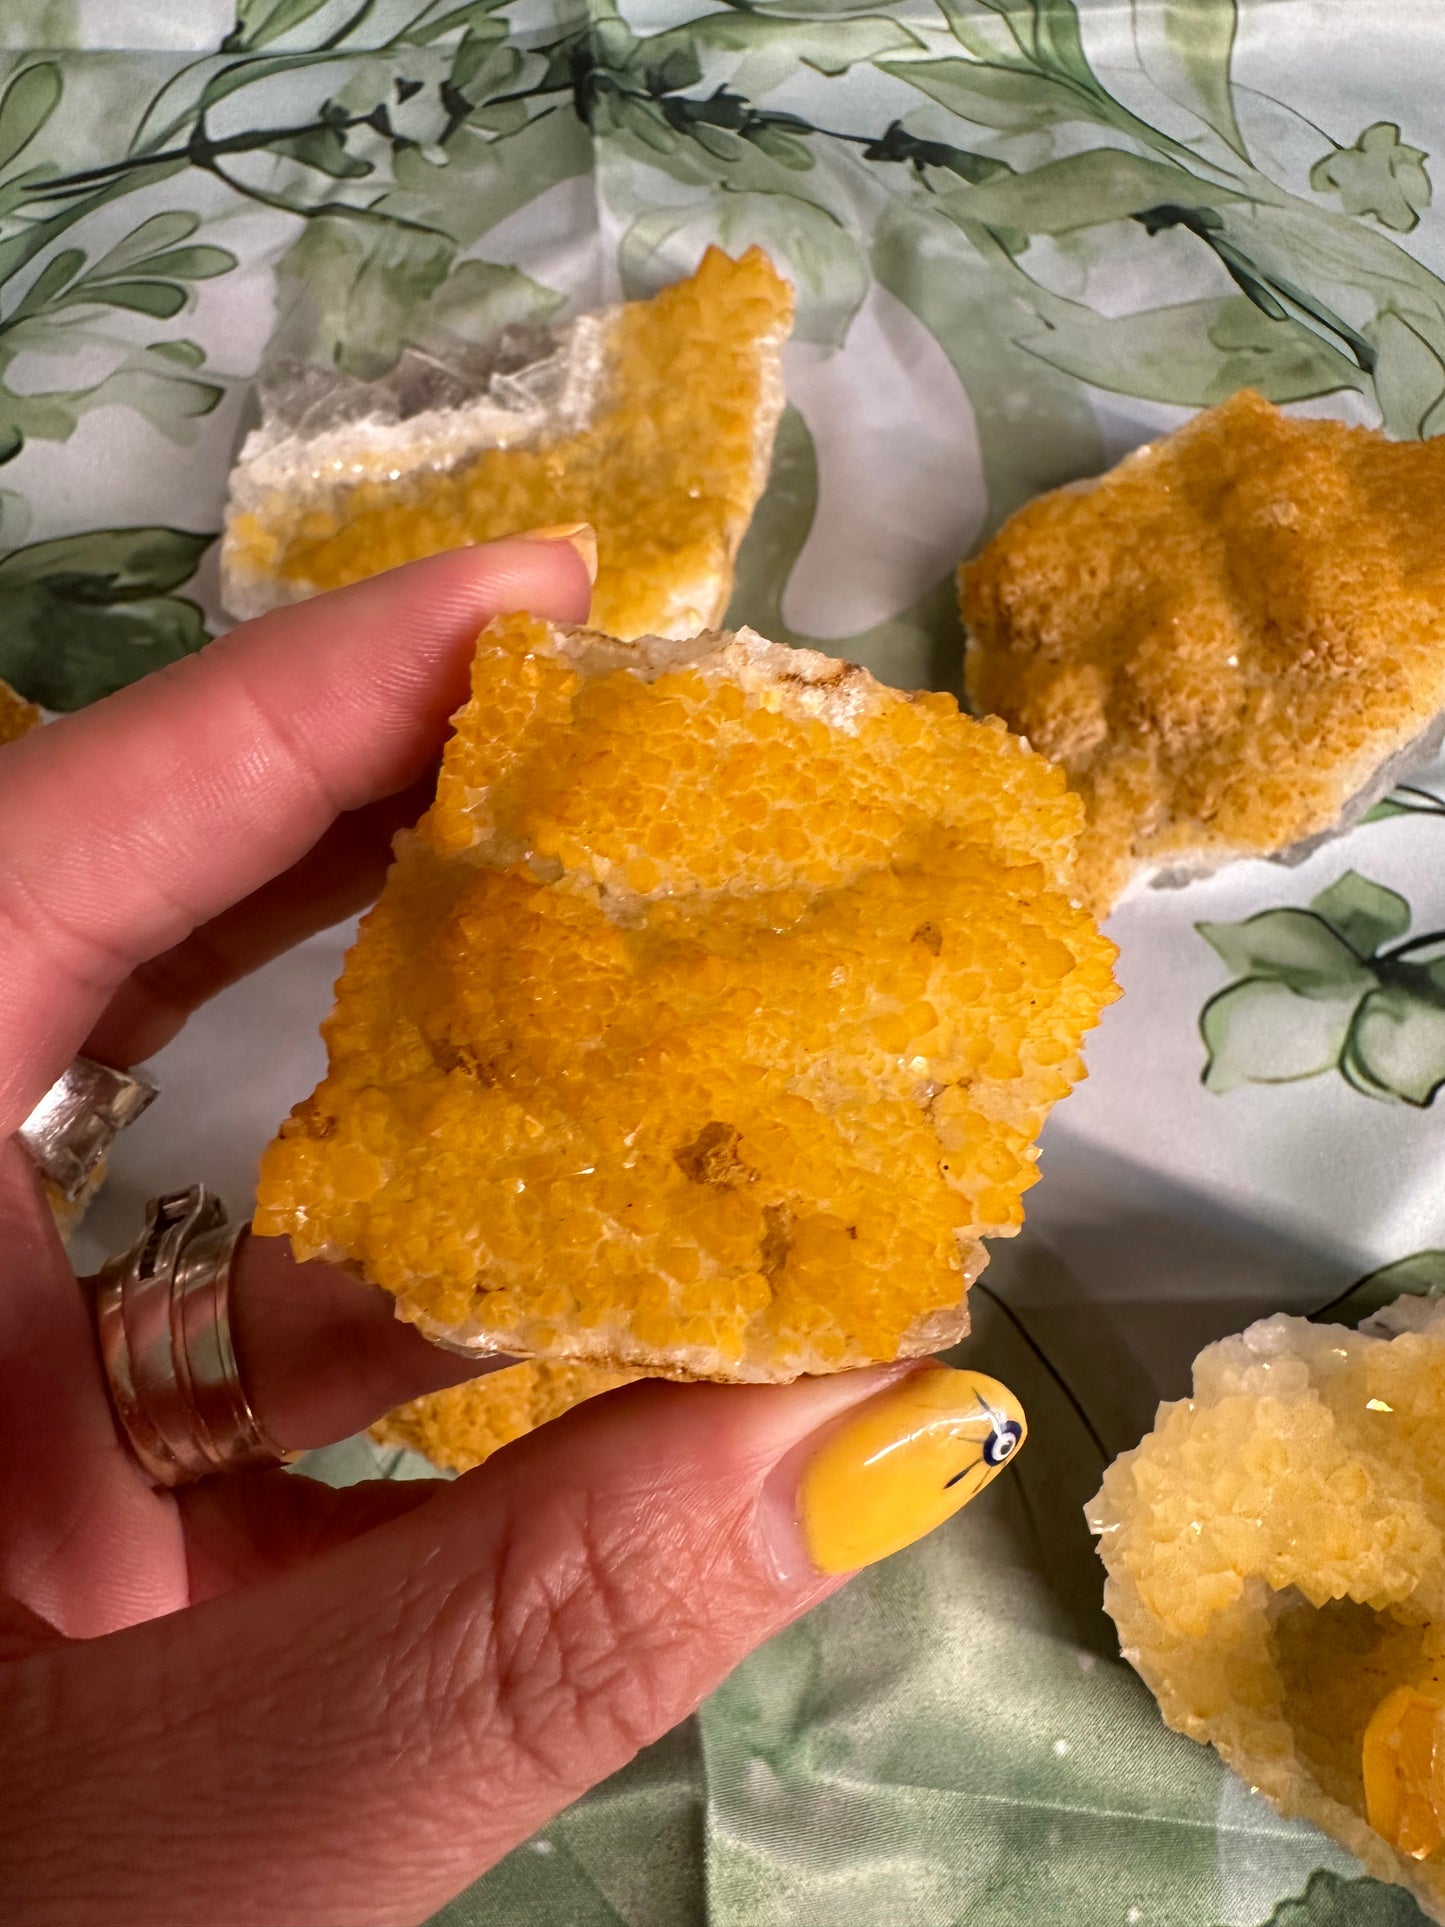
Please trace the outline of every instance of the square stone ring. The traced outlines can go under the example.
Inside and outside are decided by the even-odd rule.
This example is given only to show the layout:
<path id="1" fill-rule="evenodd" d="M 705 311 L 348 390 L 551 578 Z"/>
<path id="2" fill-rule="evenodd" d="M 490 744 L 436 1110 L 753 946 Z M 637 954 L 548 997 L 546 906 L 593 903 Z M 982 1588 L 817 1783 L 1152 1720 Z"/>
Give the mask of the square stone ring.
<path id="1" fill-rule="evenodd" d="M 230 1284 L 234 1254 L 246 1228 L 228 1223 L 224 1205 L 204 1185 L 151 1200 L 144 1228 L 129 1250 L 106 1262 L 89 1286 L 99 1351 L 119 1434 L 144 1472 L 158 1486 L 173 1487 L 218 1473 L 286 1463 L 290 1457 L 263 1432 L 241 1382 L 231 1331 Z M 78 1056 L 23 1123 L 18 1134 L 61 1213 L 79 1204 L 97 1185 L 115 1136 L 145 1110 L 157 1093 L 150 1080 Z"/>

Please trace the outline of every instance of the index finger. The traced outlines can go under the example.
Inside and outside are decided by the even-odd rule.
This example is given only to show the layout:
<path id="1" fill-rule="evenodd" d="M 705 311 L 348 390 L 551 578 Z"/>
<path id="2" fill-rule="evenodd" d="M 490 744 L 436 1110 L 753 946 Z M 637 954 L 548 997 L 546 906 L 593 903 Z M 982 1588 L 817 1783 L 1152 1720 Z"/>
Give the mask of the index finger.
<path id="1" fill-rule="evenodd" d="M 245 625 L 203 651 L 7 748 L 0 760 L 0 1138 L 15 1130 L 76 1052 L 116 988 L 132 970 L 299 859 L 340 814 L 405 787 L 438 752 L 449 715 L 465 697 L 467 669 L 477 632 L 497 613 L 524 608 L 558 621 L 585 620 L 590 591 L 586 565 L 567 540 L 513 539 L 436 556 Z"/>

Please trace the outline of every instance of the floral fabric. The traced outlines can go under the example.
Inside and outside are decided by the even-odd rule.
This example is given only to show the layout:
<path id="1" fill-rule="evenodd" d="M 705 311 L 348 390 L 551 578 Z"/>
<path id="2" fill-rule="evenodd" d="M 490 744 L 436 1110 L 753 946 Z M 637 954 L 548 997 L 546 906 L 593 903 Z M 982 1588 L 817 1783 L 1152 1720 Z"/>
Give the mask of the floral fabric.
<path id="1" fill-rule="evenodd" d="M 1289 406 L 1423 436 L 1445 428 L 1445 229 L 1433 204 L 1433 92 L 1445 22 L 1404 0 L 688 0 L 188 0 L 31 0 L 0 12 L 0 673 L 53 710 L 76 707 L 201 644 L 219 624 L 214 550 L 230 458 L 254 413 L 256 372 L 307 362 L 370 380 L 408 348 L 451 353 L 508 325 L 655 289 L 692 267 L 704 243 L 762 243 L 799 288 L 799 321 L 772 481 L 743 555 L 734 614 L 779 639 L 819 643 L 901 683 L 960 684 L 951 566 L 1029 495 L 1085 474 L 1246 383 Z M 746 1664 L 696 1717 L 526 1845 L 441 1916 L 451 1926 L 1046 1927 L 1401 1927 L 1422 1917 L 1310 1829 L 1281 1822 L 1203 1750 L 1167 1732 L 1115 1647 L 1081 1510 L 1109 1456 L 1135 1442 L 1206 1341 L 1276 1308 L 1350 1316 L 1394 1291 L 1445 1283 L 1445 769 L 1437 763 L 1345 839 L 1292 870 L 1255 863 L 1128 903 L 1113 919 L 1127 994 L 1090 1046 L 1091 1081 L 1052 1120 L 1024 1235 L 996 1250 L 963 1354 L 1009 1381 L 1031 1411 L 1031 1444 L 1016 1470 L 945 1530 L 874 1572 Z M 243 1209 L 258 1146 L 310 1082 L 344 932 L 331 933 L 217 1001 L 157 1065 L 168 1096 L 130 1136 L 87 1237 L 90 1256 L 127 1239 L 146 1195 L 203 1176 Z M 312 1466 L 338 1479 L 379 1468 L 360 1442 Z"/>

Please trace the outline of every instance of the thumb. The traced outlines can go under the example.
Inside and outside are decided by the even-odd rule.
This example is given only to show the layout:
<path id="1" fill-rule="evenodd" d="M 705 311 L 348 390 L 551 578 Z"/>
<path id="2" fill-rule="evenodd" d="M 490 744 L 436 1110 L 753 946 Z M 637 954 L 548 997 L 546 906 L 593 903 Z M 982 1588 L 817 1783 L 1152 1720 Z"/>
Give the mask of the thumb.
<path id="1" fill-rule="evenodd" d="M 837 1586 L 840 1572 L 886 1554 L 937 1524 L 984 1485 L 1022 1439 L 1022 1413 L 995 1380 L 933 1366 L 856 1373 L 769 1389 L 641 1384 L 584 1405 L 406 1513 L 273 1582 L 95 1641 L 54 1650 L 5 1669 L 0 1808 L 15 1817 L 6 1851 L 9 1922 L 66 1923 L 142 1918 L 155 1927 L 210 1918 L 221 1893 L 228 1921 L 347 1924 L 420 1921 L 574 1798 L 686 1715 L 747 1652 Z"/>

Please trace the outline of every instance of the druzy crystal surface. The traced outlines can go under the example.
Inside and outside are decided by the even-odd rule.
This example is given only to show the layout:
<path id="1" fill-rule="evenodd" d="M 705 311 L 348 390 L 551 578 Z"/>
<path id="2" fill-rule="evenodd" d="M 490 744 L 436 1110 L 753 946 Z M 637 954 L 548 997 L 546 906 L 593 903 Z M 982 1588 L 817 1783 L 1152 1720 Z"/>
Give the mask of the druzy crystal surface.
<path id="1" fill-rule="evenodd" d="M 1429 755 L 1445 725 L 1445 525 L 1437 509 L 1445 476 L 1445 440 L 1394 443 L 1377 432 L 1330 420 L 1293 419 L 1246 390 L 1124 461 L 1097 482 L 1060 489 L 1023 507 L 961 575 L 969 696 L 1064 766 L 1088 811 L 1077 876 L 1084 899 L 1102 916 L 1137 875 L 1178 881 L 1239 856 L 1277 854 L 1355 820 L 1410 762 Z"/>
<path id="2" fill-rule="evenodd" d="M 1358 1331 L 1279 1315 L 1206 1349 L 1195 1363 L 1193 1397 L 1161 1407 L 1153 1432 L 1111 1466 L 1090 1514 L 1108 1573 L 1105 1596 L 1125 1654 L 1151 1688 L 1170 1727 L 1214 1745 L 1230 1766 L 1286 1814 L 1309 1817 L 1355 1853 L 1372 1874 L 1408 1885 L 1435 1918 L 1445 1920 L 1445 1779 L 1433 1769 L 1435 1738 L 1445 1739 L 1445 1304 L 1406 1297 Z"/>
<path id="3" fill-rule="evenodd" d="M 474 1468 L 503 1446 L 558 1417 L 578 1403 L 628 1382 L 636 1375 L 626 1370 L 533 1358 L 416 1399 L 391 1412 L 371 1430 L 381 1444 L 409 1447 L 443 1469 L 459 1472 Z"/>
<path id="4" fill-rule="evenodd" d="M 769 1381 L 937 1348 L 966 1330 L 965 1291 L 986 1260 L 982 1239 L 1017 1231 L 1045 1115 L 1082 1073 L 1079 1041 L 1114 994 L 1111 947 L 1072 898 L 1068 880 L 1081 809 L 1057 770 L 996 722 L 965 719 L 950 696 L 898 694 L 851 665 L 740 633 L 631 644 L 517 615 L 485 631 L 430 812 L 409 836 L 348 960 L 325 1031 L 330 1069 L 263 1158 L 257 1229 L 289 1235 L 298 1254 L 346 1261 L 397 1296 L 400 1313 L 445 1343 L 684 1376 Z"/>

